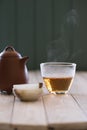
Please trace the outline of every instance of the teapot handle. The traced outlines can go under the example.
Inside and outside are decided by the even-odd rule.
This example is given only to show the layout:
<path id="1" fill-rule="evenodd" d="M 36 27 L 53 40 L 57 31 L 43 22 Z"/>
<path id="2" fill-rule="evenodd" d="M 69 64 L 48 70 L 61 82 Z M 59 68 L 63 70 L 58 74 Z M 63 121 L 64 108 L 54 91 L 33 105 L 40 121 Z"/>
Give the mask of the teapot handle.
<path id="1" fill-rule="evenodd" d="M 11 46 L 7 46 L 5 49 L 5 51 L 15 51 L 15 49 Z"/>

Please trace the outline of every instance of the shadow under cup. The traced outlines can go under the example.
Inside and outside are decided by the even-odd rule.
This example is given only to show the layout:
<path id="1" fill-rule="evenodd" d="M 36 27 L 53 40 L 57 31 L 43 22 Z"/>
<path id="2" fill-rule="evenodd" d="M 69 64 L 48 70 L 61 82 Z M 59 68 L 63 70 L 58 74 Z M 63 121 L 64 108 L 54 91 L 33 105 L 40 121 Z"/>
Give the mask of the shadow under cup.
<path id="1" fill-rule="evenodd" d="M 45 62 L 47 63 L 42 63 L 40 64 L 41 74 L 43 78 L 43 80 L 45 84 L 45 85 L 49 92 L 56 94 L 63 94 L 68 92 L 71 87 L 75 74 L 76 69 L 76 65 L 75 63 L 59 62 Z"/>

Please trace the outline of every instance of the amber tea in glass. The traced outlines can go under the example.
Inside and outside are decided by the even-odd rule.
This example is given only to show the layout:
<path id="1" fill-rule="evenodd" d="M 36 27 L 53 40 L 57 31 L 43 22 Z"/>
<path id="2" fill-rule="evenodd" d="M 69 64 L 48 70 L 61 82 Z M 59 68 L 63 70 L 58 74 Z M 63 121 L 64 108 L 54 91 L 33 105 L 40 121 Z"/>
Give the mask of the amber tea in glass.
<path id="1" fill-rule="evenodd" d="M 56 62 L 48 62 L 46 63 L 42 63 L 40 64 L 41 70 L 41 74 L 43 78 L 43 80 L 45 84 L 45 85 L 49 92 L 57 94 L 60 93 L 66 93 L 68 92 L 70 88 L 75 74 L 76 64 L 74 63 Z"/>

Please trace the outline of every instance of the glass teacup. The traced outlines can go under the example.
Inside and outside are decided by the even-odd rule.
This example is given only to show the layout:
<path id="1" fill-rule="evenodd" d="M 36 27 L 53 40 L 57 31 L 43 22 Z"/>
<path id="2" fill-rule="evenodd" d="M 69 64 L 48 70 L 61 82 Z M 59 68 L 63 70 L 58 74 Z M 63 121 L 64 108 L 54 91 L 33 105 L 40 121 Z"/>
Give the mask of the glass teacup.
<path id="1" fill-rule="evenodd" d="M 45 85 L 49 92 L 56 94 L 63 93 L 63 94 L 68 92 L 71 87 L 75 74 L 76 69 L 76 65 L 75 63 L 59 62 L 45 62 L 47 63 L 42 63 L 40 64 L 41 74 L 43 78 L 43 80 L 45 84 Z"/>

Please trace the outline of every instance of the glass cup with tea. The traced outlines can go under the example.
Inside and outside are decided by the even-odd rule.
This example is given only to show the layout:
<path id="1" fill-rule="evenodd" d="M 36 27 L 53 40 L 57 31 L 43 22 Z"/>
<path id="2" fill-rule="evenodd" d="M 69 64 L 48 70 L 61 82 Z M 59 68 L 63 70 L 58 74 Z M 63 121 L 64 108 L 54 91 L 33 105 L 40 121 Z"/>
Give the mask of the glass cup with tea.
<path id="1" fill-rule="evenodd" d="M 43 82 L 44 80 L 45 85 L 49 92 L 56 94 L 64 94 L 68 92 L 71 87 L 75 74 L 76 69 L 76 65 L 75 63 L 59 62 L 45 62 L 47 63 L 42 63 L 40 64 L 41 74 L 43 78 Z"/>

